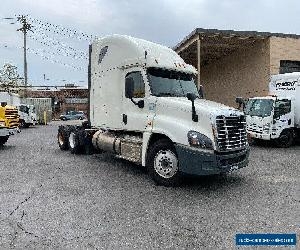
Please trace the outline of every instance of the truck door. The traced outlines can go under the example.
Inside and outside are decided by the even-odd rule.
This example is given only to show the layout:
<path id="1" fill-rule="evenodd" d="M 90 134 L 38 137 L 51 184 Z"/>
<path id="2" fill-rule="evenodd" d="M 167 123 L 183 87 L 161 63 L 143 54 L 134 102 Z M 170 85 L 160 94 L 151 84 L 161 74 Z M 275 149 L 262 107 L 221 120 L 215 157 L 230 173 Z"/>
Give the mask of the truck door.
<path id="1" fill-rule="evenodd" d="M 294 100 L 288 99 L 280 99 L 275 101 L 274 114 L 274 119 L 276 126 L 281 128 L 282 130 L 286 128 L 290 128 L 294 127 L 294 117 L 295 119 L 294 112 Z"/>
<path id="2" fill-rule="evenodd" d="M 149 118 L 147 117 L 149 102 L 149 92 L 148 85 L 144 83 L 147 82 L 146 75 L 142 71 L 138 70 L 132 70 L 125 72 L 123 93 L 123 112 L 122 116 L 124 129 L 131 131 L 139 131 L 144 132 L 147 128 L 148 120 Z M 125 83 L 129 81 L 133 82 L 133 99 L 126 97 L 125 90 Z M 140 105 L 137 104 L 140 100 Z M 142 101 L 145 104 L 141 105 Z"/>

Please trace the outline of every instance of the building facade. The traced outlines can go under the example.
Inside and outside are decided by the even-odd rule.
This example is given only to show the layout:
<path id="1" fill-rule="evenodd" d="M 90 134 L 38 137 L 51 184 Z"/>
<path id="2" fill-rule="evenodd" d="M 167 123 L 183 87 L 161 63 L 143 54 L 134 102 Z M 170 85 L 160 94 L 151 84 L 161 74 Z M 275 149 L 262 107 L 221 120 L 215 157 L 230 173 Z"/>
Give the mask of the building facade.
<path id="1" fill-rule="evenodd" d="M 88 99 L 89 93 L 88 89 L 84 88 L 62 88 L 58 89 L 37 89 L 27 90 L 27 97 L 40 98 L 52 98 L 52 110 L 54 118 L 59 118 L 60 114 L 66 113 L 69 111 L 83 111 L 87 116 L 88 112 Z"/>
<path id="2" fill-rule="evenodd" d="M 235 97 L 242 97 L 247 98 L 255 96 L 263 96 L 268 94 L 268 84 L 271 75 L 282 73 L 286 73 L 300 71 L 300 35 L 244 31 L 218 30 L 202 29 L 196 29 L 173 49 L 187 62 L 191 64 L 200 72 L 197 83 L 203 85 L 206 97 L 208 99 L 216 101 L 232 106 L 236 106 Z"/>

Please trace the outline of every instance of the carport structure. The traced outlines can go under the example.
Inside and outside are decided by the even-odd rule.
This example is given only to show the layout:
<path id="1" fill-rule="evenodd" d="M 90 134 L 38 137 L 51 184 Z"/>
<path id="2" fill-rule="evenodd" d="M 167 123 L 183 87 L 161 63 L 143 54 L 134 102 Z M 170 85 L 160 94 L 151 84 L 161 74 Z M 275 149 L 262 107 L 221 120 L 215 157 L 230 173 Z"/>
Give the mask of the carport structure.
<path id="1" fill-rule="evenodd" d="M 242 96 L 242 97 L 259 96 L 268 94 L 268 82 L 271 74 L 275 74 L 279 73 L 281 63 L 280 59 L 291 60 L 300 60 L 300 36 L 296 35 L 276 33 L 249 31 L 222 30 L 197 28 L 173 48 L 186 62 L 193 65 L 200 73 L 197 81 L 198 85 L 203 84 L 206 95 L 206 98 L 224 103 L 228 105 L 235 106 L 235 97 Z M 292 51 L 285 51 L 290 49 Z"/>

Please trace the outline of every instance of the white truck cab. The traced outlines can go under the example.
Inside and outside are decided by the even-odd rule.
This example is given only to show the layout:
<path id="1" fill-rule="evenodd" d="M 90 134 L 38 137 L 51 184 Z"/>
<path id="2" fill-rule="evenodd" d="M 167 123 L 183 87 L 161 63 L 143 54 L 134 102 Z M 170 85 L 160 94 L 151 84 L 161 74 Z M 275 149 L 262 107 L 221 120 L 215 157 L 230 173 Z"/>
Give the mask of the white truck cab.
<path id="1" fill-rule="evenodd" d="M 37 117 L 34 105 L 25 104 L 21 104 L 17 106 L 18 110 L 20 123 L 21 127 L 25 127 L 26 128 L 30 126 L 31 125 L 35 126 L 37 122 Z"/>
<path id="2" fill-rule="evenodd" d="M 94 41 L 90 48 L 89 81 L 90 99 L 89 122 L 83 133 L 81 128 L 61 127 L 58 132 L 58 142 L 61 149 L 70 148 L 71 152 L 78 152 L 83 146 L 79 141 L 89 141 L 81 138 L 86 134 L 90 133 L 93 147 L 99 151 L 109 151 L 121 158 L 137 163 L 148 168 L 150 174 L 157 183 L 168 186 L 177 183 L 181 174 L 210 175 L 227 172 L 244 167 L 248 164 L 249 149 L 247 140 L 245 118 L 243 113 L 233 108 L 214 102 L 200 98 L 195 82 L 197 72 L 193 66 L 186 64 L 176 52 L 169 48 L 147 41 L 127 36 L 115 35 Z"/>
<path id="3" fill-rule="evenodd" d="M 295 139 L 299 136 L 300 120 L 300 73 L 289 73 L 285 74 L 281 74 L 272 76 L 269 86 L 269 96 L 263 97 L 255 97 L 249 99 L 245 109 L 247 125 L 247 131 L 252 138 L 267 140 L 274 140 L 278 146 L 284 147 L 288 147 L 292 145 Z"/>

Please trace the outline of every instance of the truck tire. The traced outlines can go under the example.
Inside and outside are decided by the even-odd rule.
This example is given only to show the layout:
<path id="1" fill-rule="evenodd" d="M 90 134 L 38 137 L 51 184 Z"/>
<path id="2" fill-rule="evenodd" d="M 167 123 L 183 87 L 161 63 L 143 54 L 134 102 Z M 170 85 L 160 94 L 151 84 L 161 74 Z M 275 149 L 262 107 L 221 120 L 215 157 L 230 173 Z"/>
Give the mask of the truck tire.
<path id="1" fill-rule="evenodd" d="M 84 130 L 83 139 L 83 150 L 86 155 L 91 155 L 95 153 L 95 151 L 92 143 L 92 139 L 90 135 L 85 131 Z"/>
<path id="2" fill-rule="evenodd" d="M 20 126 L 21 128 L 25 128 L 25 121 L 23 120 L 19 120 Z"/>
<path id="3" fill-rule="evenodd" d="M 58 142 L 58 144 L 61 150 L 68 150 L 69 146 L 68 142 L 69 136 L 69 132 L 67 128 L 62 126 L 60 126 L 58 130 L 57 138 Z"/>
<path id="4" fill-rule="evenodd" d="M 9 136 L 2 136 L 4 137 L 0 137 L 0 146 L 3 146 L 8 140 Z"/>
<path id="5" fill-rule="evenodd" d="M 277 146 L 277 147 L 286 148 L 287 148 L 293 145 L 295 137 L 293 130 L 284 130 L 280 135 L 280 136 L 275 142 Z"/>
<path id="6" fill-rule="evenodd" d="M 79 133 L 78 135 L 77 131 L 72 131 L 69 136 L 68 140 L 70 152 L 73 154 L 78 154 L 82 152 L 82 148 L 80 144 Z"/>
<path id="7" fill-rule="evenodd" d="M 172 186 L 176 186 L 180 184 L 181 180 L 181 176 L 179 170 L 179 163 L 177 154 L 174 145 L 167 139 L 162 139 L 155 142 L 149 149 L 147 156 L 146 166 L 148 170 L 149 174 L 152 178 L 158 185 L 162 185 L 167 187 Z"/>

